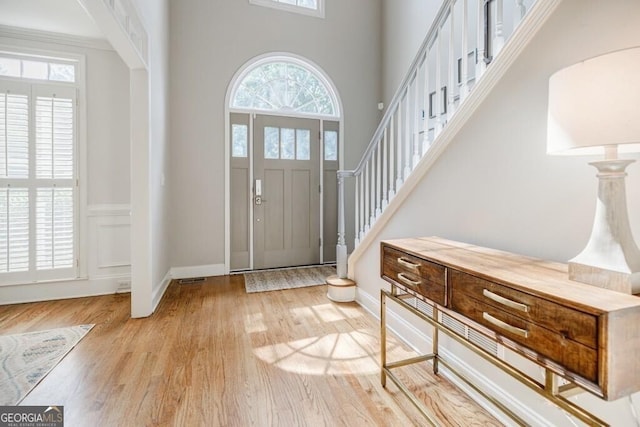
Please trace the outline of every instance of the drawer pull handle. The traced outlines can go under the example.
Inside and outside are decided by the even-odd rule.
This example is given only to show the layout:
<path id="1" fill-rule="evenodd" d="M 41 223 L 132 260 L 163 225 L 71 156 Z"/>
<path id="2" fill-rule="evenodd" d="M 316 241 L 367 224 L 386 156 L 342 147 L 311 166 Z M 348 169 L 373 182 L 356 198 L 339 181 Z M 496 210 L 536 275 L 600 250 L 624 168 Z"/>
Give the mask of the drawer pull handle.
<path id="1" fill-rule="evenodd" d="M 483 290 L 483 295 L 488 298 L 503 305 L 513 309 L 521 311 L 527 313 L 529 310 L 529 306 L 511 300 L 494 293 L 486 289 Z"/>
<path id="2" fill-rule="evenodd" d="M 419 264 L 414 263 L 406 259 L 406 258 L 401 257 L 397 259 L 397 262 L 401 265 L 413 270 L 418 270 L 419 266 Z"/>
<path id="3" fill-rule="evenodd" d="M 528 338 L 528 331 L 524 329 L 517 328 L 505 322 L 500 320 L 485 312 L 483 312 L 483 318 L 490 323 L 507 331 L 513 334 L 520 336 L 524 338 Z"/>
<path id="4" fill-rule="evenodd" d="M 415 281 L 410 279 L 403 273 L 399 273 L 397 276 L 400 281 L 407 285 L 412 287 L 416 287 L 420 285 L 422 281 Z"/>

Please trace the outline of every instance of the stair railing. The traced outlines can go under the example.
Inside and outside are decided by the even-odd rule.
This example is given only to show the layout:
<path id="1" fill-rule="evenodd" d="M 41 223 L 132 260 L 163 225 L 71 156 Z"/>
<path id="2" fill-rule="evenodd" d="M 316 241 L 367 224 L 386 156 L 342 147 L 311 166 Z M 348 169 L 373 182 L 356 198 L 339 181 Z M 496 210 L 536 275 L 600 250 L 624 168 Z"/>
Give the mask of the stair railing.
<path id="1" fill-rule="evenodd" d="M 345 212 L 345 179 L 355 177 L 354 243 L 356 247 L 368 232 L 460 106 L 483 74 L 494 57 L 499 54 L 506 41 L 536 0 L 444 0 L 428 33 L 398 90 L 395 94 L 360 161 L 354 170 L 338 170 L 338 219 L 337 276 L 347 278 L 347 254 Z"/>

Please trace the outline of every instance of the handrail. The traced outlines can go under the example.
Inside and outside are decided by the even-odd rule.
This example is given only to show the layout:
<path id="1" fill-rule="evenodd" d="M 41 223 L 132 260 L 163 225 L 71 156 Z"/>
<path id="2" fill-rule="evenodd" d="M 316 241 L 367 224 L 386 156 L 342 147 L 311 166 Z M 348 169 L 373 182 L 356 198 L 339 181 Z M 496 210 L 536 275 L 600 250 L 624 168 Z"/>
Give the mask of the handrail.
<path id="1" fill-rule="evenodd" d="M 402 95 L 408 88 L 413 76 L 417 69 L 422 58 L 434 40 L 437 33 L 438 26 L 435 23 L 444 22 L 450 6 L 456 0 L 445 0 L 434 19 L 434 23 L 428 32 L 409 68 L 409 72 L 405 76 L 398 89 L 392 98 L 386 111 L 369 144 L 356 168 L 350 171 L 355 176 L 362 173 L 365 164 L 370 158 L 379 141 L 382 137 L 384 132 L 402 97 Z M 349 171 L 338 171 L 343 177 L 345 172 L 350 172 Z"/>
<path id="2" fill-rule="evenodd" d="M 510 34 L 505 34 L 505 21 L 512 22 L 511 28 L 515 30 L 527 11 L 524 0 L 479 0 L 476 5 L 468 0 L 444 0 L 406 75 L 394 95 L 361 159 L 355 169 L 337 171 L 338 185 L 338 220 L 337 273 L 340 278 L 347 278 L 347 254 L 344 211 L 345 178 L 355 178 L 355 246 L 359 243 L 385 209 L 416 166 L 481 77 L 492 59 L 498 55 Z M 468 24 L 470 15 L 475 15 L 475 27 Z M 461 23 L 455 20 L 459 14 L 462 18 Z M 505 14 L 511 7 L 512 15 Z M 505 9 L 505 1 L 511 2 Z"/>

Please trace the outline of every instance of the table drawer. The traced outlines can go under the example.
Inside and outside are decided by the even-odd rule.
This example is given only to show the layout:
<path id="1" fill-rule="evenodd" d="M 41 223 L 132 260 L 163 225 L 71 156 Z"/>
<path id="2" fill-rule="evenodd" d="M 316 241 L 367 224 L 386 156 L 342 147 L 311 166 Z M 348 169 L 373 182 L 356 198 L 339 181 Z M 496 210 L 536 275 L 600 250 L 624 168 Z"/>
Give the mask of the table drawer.
<path id="1" fill-rule="evenodd" d="M 561 334 L 543 327 L 533 322 L 511 314 L 505 311 L 460 293 L 452 295 L 451 301 L 453 309 L 457 312 L 503 336 L 565 367 L 570 371 L 590 381 L 597 382 L 597 350 L 567 338 Z"/>
<path id="2" fill-rule="evenodd" d="M 455 270 L 450 270 L 450 284 L 452 291 L 452 301 L 454 310 L 464 298 L 472 298 L 479 302 L 492 306 L 505 312 L 541 327 L 548 329 L 566 339 L 580 343 L 593 349 L 597 349 L 597 317 L 526 293 Z"/>
<path id="3" fill-rule="evenodd" d="M 384 246 L 383 251 L 382 275 L 385 277 L 406 288 L 412 290 L 441 305 L 446 305 L 445 271 L 445 267 L 392 248 Z"/>

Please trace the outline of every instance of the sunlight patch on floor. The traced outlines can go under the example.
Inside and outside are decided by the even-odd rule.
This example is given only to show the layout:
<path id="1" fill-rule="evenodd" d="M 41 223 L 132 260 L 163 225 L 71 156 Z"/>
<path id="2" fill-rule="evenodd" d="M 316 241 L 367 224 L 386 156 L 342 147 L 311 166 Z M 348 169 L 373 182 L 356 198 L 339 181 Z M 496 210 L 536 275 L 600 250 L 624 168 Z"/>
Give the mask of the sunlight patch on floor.
<path id="1" fill-rule="evenodd" d="M 248 333 L 254 333 L 263 332 L 267 331 L 267 327 L 264 323 L 263 314 L 261 313 L 248 314 L 250 315 L 245 316 L 245 331 Z"/>
<path id="2" fill-rule="evenodd" d="M 372 374 L 379 372 L 379 339 L 366 330 L 355 330 L 348 333 L 335 333 L 322 336 L 306 338 L 287 342 L 264 346 L 254 349 L 254 354 L 264 362 L 274 365 L 283 370 L 299 374 L 314 375 L 349 375 Z M 402 358 L 411 357 L 414 353 L 402 350 L 399 346 L 390 343 L 389 350 L 393 357 Z"/>
<path id="3" fill-rule="evenodd" d="M 309 319 L 314 319 L 316 318 L 322 322 L 331 322 L 343 320 L 347 318 L 354 318 L 361 317 L 363 314 L 354 308 L 350 310 L 349 307 L 339 307 L 330 303 L 322 304 L 306 307 L 298 307 L 290 309 L 290 311 L 294 316 Z"/>

